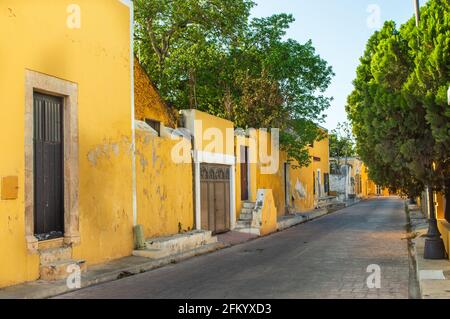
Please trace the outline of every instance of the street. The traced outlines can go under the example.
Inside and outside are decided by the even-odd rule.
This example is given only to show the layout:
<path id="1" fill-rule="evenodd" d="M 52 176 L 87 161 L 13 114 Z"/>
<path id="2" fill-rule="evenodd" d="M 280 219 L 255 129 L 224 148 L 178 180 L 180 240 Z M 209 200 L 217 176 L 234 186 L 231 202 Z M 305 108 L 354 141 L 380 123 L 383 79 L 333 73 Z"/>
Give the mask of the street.
<path id="1" fill-rule="evenodd" d="M 409 260 L 405 226 L 407 222 L 404 207 L 404 201 L 394 197 L 380 197 L 360 203 L 318 219 L 263 238 L 145 273 L 70 293 L 57 298 L 185 298 L 189 299 L 204 298 L 248 298 L 252 299 L 267 298 L 409 298 Z M 377 267 L 369 265 L 378 265 L 381 272 L 380 288 L 368 288 L 367 281 Z"/>

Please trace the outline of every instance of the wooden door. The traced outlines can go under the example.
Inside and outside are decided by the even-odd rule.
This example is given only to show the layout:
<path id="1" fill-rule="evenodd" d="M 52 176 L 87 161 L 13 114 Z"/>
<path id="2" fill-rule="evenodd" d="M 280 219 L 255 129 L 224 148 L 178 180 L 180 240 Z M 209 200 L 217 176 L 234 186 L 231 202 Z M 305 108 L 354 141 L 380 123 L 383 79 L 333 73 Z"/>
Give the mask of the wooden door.
<path id="1" fill-rule="evenodd" d="M 230 229 L 230 166 L 211 164 L 202 164 L 201 167 L 201 228 L 205 230 L 210 230 L 215 234 L 225 232 Z"/>
<path id="2" fill-rule="evenodd" d="M 38 240 L 44 240 L 61 237 L 63 236 L 64 228 L 64 200 L 63 143 L 63 99 L 58 97 L 35 93 L 34 98 L 34 173 L 34 231 Z"/>

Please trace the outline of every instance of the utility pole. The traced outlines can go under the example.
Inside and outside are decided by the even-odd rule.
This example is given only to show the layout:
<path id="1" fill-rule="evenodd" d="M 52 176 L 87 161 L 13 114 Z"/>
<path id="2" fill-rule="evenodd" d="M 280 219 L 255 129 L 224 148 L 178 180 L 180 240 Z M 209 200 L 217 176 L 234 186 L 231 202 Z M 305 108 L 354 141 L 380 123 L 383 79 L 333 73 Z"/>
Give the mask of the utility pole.
<path id="1" fill-rule="evenodd" d="M 415 9 L 416 25 L 418 27 L 419 27 L 420 17 L 420 7 L 419 0 L 413 0 L 413 2 Z"/>

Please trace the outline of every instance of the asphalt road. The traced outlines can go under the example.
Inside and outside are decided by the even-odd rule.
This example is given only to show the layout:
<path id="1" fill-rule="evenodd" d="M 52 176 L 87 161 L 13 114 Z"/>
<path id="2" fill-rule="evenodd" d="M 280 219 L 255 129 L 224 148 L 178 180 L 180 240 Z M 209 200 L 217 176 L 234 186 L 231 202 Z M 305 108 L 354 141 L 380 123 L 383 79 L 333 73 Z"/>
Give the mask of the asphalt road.
<path id="1" fill-rule="evenodd" d="M 226 249 L 207 255 L 197 257 L 153 271 L 69 293 L 57 298 L 177 298 L 186 299 L 209 298 L 248 298 L 252 299 L 267 298 L 408 298 L 409 270 L 408 248 L 406 239 L 406 217 L 402 200 L 395 198 L 378 198 L 360 203 L 321 218 L 272 235 Z M 380 272 L 380 282 L 376 277 L 378 268 Z M 366 285 L 369 277 L 370 286 Z"/>

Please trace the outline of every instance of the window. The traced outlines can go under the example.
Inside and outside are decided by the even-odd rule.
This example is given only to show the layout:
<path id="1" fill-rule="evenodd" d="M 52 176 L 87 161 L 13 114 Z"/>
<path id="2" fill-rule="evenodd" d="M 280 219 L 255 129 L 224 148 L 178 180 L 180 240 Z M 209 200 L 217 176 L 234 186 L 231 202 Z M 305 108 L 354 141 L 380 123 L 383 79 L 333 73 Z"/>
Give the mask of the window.
<path id="1" fill-rule="evenodd" d="M 145 119 L 145 123 L 147 124 L 153 129 L 157 132 L 158 136 L 160 136 L 161 132 L 160 133 L 161 127 L 161 122 L 155 120 L 149 119 Z"/>

